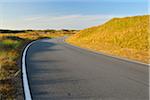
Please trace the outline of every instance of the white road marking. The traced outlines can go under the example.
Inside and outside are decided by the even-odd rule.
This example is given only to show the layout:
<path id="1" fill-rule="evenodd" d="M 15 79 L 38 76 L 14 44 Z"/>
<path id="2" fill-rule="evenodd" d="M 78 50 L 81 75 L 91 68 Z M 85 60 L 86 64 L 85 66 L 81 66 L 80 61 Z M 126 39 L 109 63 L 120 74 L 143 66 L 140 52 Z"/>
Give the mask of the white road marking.
<path id="1" fill-rule="evenodd" d="M 25 100 L 32 100 L 31 93 L 29 86 L 28 79 L 27 75 L 26 66 L 25 60 L 27 51 L 28 49 L 35 41 L 30 43 L 26 46 L 26 47 L 23 52 L 22 61 L 22 67 L 23 81 L 23 86 L 24 90 Z"/>

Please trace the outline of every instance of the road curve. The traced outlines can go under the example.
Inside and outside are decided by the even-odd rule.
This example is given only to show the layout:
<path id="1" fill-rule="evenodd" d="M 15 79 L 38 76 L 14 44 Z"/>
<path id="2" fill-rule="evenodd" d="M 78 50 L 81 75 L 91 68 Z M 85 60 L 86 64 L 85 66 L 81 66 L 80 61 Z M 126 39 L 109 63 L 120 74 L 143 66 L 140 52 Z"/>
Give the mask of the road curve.
<path id="1" fill-rule="evenodd" d="M 81 49 L 67 44 L 63 42 L 63 38 L 56 38 L 54 39 L 45 39 L 39 40 L 32 44 L 29 48 L 27 52 L 26 58 L 26 62 L 27 72 L 29 80 L 29 84 L 33 100 L 149 100 L 149 79 L 148 66 L 132 62 L 126 61 L 111 57 L 99 54 L 94 53 L 90 51 Z"/>

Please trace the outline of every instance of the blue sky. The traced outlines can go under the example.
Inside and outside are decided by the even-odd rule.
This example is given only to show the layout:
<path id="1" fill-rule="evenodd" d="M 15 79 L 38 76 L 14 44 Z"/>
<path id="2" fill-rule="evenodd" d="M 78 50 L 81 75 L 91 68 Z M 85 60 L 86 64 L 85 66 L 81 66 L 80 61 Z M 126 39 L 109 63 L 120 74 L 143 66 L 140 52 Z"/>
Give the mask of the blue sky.
<path id="1" fill-rule="evenodd" d="M 114 17 L 123 17 L 127 16 L 144 15 L 148 14 L 148 1 L 146 0 L 0 0 L 0 29 L 81 29 L 97 25 L 99 25 L 105 22 Z"/>

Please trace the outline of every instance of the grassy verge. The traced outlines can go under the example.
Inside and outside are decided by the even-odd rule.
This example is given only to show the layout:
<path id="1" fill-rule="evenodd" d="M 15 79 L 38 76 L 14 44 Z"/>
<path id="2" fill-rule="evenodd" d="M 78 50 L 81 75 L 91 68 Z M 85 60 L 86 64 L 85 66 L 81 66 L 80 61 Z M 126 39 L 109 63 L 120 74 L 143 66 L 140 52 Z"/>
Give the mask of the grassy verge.
<path id="1" fill-rule="evenodd" d="M 90 49 L 97 51 L 103 52 L 107 54 L 124 57 L 130 59 L 135 60 L 146 63 L 149 63 L 150 56 L 149 55 L 149 47 L 150 49 L 149 41 L 150 33 L 149 18 L 150 16 L 148 15 L 144 15 L 146 16 L 139 16 L 120 18 L 114 18 L 111 20 L 102 25 L 89 28 L 86 29 L 81 31 L 67 39 L 66 41 L 72 44 L 82 47 Z"/>
<path id="2" fill-rule="evenodd" d="M 67 35 L 69 35 L 73 33 L 69 31 L 61 31 L 55 32 L 57 31 L 52 32 L 38 31 L 28 31 L 30 32 L 16 33 L 1 33 L 0 36 L 0 99 L 3 100 L 13 100 L 18 98 L 18 96 L 23 96 L 21 90 L 18 88 L 21 88 L 21 72 L 20 68 L 22 68 L 18 66 L 19 58 L 20 58 L 23 47 L 28 43 L 33 40 L 44 38 L 52 38 Z"/>
<path id="3" fill-rule="evenodd" d="M 17 65 L 17 59 L 19 58 L 19 54 L 18 53 L 22 52 L 20 51 L 22 46 L 23 43 L 24 45 L 24 41 L 21 39 L 19 37 L 17 41 L 17 39 L 13 39 L 6 37 L 1 37 L 0 40 L 0 72 L 1 70 L 0 77 L 0 91 L 2 100 L 5 99 L 3 100 L 7 99 L 11 99 L 10 100 L 15 98 L 17 93 L 16 82 L 17 82 L 16 77 L 17 75 L 16 74 L 20 71 L 18 66 Z M 14 38 L 13 36 L 12 38 Z"/>

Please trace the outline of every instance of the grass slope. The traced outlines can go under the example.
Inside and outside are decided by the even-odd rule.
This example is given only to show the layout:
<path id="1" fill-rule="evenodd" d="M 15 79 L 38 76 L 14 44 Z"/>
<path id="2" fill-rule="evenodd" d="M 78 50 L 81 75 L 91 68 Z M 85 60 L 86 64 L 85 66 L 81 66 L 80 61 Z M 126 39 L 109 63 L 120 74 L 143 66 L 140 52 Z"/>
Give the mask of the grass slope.
<path id="1" fill-rule="evenodd" d="M 149 57 L 148 52 L 149 48 L 149 44 L 148 37 L 150 36 L 149 25 L 149 19 L 150 15 L 146 15 L 142 16 L 138 16 L 121 18 L 114 18 L 102 25 L 93 27 L 92 28 L 88 28 L 81 31 L 67 39 L 66 41 L 72 44 L 87 48 L 98 51 L 113 55 L 115 55 L 125 57 L 131 59 L 137 60 L 143 62 L 148 63 Z"/>

